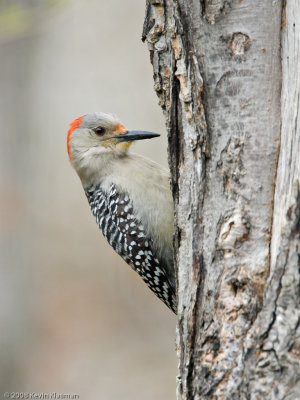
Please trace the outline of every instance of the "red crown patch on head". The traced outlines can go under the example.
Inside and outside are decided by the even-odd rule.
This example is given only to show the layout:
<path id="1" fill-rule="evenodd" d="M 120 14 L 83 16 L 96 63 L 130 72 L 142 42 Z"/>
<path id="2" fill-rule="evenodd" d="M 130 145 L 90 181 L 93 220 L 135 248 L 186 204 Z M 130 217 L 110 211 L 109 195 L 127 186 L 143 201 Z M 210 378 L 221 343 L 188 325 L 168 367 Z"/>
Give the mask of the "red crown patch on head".
<path id="1" fill-rule="evenodd" d="M 72 132 L 80 126 L 83 119 L 83 116 L 81 116 L 69 124 L 70 129 L 68 130 L 67 139 L 67 149 L 70 161 L 71 161 L 70 146 L 70 140 Z"/>

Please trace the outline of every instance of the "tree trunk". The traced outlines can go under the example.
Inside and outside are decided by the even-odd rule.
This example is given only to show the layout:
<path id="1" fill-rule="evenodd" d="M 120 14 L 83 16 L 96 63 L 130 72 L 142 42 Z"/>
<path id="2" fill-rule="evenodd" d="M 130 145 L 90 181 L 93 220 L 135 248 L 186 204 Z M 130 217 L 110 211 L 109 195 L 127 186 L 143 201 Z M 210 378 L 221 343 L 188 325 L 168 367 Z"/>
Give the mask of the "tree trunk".
<path id="1" fill-rule="evenodd" d="M 300 0 L 148 0 L 143 35 L 148 44 L 154 71 L 154 86 L 166 118 L 169 142 L 169 158 L 175 207 L 175 256 L 178 267 L 178 314 L 177 343 L 179 362 L 178 399 L 300 399 L 300 324 L 299 297 L 300 163 L 299 159 L 300 93 Z"/>

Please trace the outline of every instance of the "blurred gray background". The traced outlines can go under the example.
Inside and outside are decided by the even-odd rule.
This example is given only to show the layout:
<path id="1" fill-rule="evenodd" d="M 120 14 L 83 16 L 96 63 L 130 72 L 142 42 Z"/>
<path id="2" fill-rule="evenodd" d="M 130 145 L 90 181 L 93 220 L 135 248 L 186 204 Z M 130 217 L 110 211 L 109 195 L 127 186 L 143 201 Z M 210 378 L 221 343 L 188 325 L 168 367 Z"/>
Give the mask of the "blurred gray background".
<path id="1" fill-rule="evenodd" d="M 94 221 L 79 180 L 69 163 L 66 148 L 66 135 L 69 123 L 77 117 L 91 111 L 104 111 L 116 113 L 127 128 L 155 131 L 162 134 L 161 138 L 136 144 L 133 149 L 167 166 L 165 126 L 153 88 L 152 71 L 147 47 L 140 41 L 146 1 L 68 0 L 0 0 L 0 205 L 1 230 L 0 331 L 0 392 L 75 393 L 82 399 L 165 399 L 175 399 L 177 364 L 174 341 L 176 318 L 150 291 L 136 274 L 116 255 L 103 238 Z"/>

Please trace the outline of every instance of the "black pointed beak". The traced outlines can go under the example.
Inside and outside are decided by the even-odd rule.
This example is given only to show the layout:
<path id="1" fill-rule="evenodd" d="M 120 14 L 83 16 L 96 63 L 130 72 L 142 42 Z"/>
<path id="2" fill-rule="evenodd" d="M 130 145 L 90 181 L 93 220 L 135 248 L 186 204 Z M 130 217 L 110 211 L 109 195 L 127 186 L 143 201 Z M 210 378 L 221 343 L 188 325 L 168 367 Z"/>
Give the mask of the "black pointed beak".
<path id="1" fill-rule="evenodd" d="M 152 132 L 135 130 L 130 130 L 114 137 L 120 141 L 120 142 L 124 142 L 138 140 L 149 139 L 160 136 L 161 135 Z"/>

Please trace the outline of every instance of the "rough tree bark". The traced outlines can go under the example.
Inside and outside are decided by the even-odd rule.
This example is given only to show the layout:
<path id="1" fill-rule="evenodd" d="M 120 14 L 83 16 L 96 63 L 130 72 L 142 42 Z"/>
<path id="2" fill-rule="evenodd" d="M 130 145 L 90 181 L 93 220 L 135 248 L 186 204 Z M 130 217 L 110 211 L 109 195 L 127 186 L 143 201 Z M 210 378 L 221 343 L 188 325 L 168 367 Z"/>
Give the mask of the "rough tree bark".
<path id="1" fill-rule="evenodd" d="M 300 399 L 300 317 L 299 296 L 300 162 L 299 157 L 300 145 L 300 1 L 295 0 L 148 0 L 142 40 L 147 40 L 154 70 L 154 86 L 165 114 L 169 140 L 169 161 L 172 174 L 172 185 L 175 204 L 175 255 L 178 268 L 178 289 L 179 305 L 177 333 L 177 343 L 179 362 L 178 399 Z"/>

